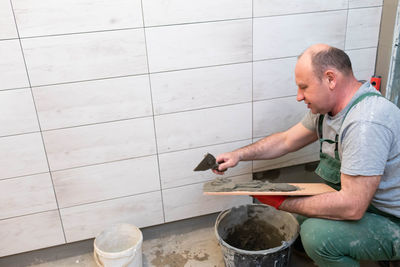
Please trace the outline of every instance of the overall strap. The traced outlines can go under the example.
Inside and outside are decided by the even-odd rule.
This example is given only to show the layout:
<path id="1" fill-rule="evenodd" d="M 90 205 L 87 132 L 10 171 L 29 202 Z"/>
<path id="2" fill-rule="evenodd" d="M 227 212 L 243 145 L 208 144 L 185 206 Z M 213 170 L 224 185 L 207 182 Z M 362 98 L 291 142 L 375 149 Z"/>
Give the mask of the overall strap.
<path id="1" fill-rule="evenodd" d="M 358 97 L 351 105 L 345 114 L 342 121 L 342 124 L 350 110 L 357 104 L 363 100 L 365 98 L 369 96 L 378 96 L 382 97 L 382 95 L 376 92 L 369 92 L 367 93 L 366 93 Z"/>

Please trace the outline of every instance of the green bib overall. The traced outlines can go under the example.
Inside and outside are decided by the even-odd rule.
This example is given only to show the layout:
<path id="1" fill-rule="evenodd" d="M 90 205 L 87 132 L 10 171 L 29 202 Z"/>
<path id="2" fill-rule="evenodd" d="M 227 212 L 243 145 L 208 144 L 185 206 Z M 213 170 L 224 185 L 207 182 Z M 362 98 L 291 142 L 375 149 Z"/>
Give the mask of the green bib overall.
<path id="1" fill-rule="evenodd" d="M 320 144 L 320 162 L 318 166 L 314 172 L 322 178 L 323 178 L 326 183 L 334 189 L 339 191 L 341 188 L 340 180 L 341 174 L 340 170 L 341 164 L 338 149 L 338 135 L 337 133 L 334 140 L 324 139 L 322 135 L 322 127 L 323 123 L 324 115 L 320 115 L 318 121 L 318 132 Z M 343 118 L 342 125 L 348 113 L 354 106 L 365 98 L 369 96 L 382 96 L 379 94 L 374 92 L 370 92 L 362 95 L 357 98 L 351 105 Z M 322 146 L 324 142 L 331 144 L 335 144 L 335 158 L 323 152 L 322 151 Z"/>

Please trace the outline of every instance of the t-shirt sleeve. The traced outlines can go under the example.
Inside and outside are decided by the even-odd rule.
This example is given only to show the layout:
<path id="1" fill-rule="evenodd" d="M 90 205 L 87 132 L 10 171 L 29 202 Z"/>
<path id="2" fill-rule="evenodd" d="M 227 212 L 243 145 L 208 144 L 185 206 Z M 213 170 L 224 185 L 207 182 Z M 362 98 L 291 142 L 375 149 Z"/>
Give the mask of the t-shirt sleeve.
<path id="1" fill-rule="evenodd" d="M 308 111 L 301 121 L 302 125 L 311 131 L 316 131 L 317 123 L 317 119 L 319 115 L 320 114 L 314 114 L 310 111 Z"/>
<path id="2" fill-rule="evenodd" d="M 354 176 L 359 175 L 368 176 L 381 175 L 383 174 L 393 138 L 393 133 L 386 127 L 378 123 L 366 121 L 360 121 L 356 122 L 352 122 L 343 129 L 342 133 L 342 137 L 340 141 L 342 151 L 341 166 L 341 172 L 345 174 Z"/>

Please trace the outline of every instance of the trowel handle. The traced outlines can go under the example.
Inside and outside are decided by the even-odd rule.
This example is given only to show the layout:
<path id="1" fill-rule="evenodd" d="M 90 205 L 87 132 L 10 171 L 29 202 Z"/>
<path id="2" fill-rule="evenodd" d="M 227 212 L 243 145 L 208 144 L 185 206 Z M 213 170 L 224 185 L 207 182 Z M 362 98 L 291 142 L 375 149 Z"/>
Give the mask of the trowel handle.
<path id="1" fill-rule="evenodd" d="M 212 168 L 212 169 L 216 170 L 220 172 L 224 172 L 228 169 L 221 170 L 217 169 L 219 168 L 219 164 L 217 163 L 215 163 Z"/>

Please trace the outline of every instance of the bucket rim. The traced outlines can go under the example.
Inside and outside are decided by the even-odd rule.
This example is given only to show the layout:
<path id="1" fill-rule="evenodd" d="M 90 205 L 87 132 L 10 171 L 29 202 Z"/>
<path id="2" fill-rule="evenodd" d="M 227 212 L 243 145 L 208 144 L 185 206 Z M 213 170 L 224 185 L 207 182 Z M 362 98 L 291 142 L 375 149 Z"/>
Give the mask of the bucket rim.
<path id="1" fill-rule="evenodd" d="M 127 257 L 133 255 L 137 250 L 141 248 L 143 241 L 143 235 L 141 230 L 136 226 L 128 224 L 130 226 L 131 226 L 135 227 L 138 231 L 139 235 L 139 239 L 137 243 L 133 246 L 127 249 L 116 252 L 106 252 L 100 249 L 96 244 L 96 238 L 101 235 L 101 233 L 94 239 L 93 243 L 94 247 L 94 251 L 102 256 L 107 257 L 105 258 L 110 258 L 115 259 L 113 258 Z"/>
<path id="2" fill-rule="evenodd" d="M 280 246 L 264 250 L 258 250 L 252 251 L 240 249 L 232 246 L 226 242 L 220 236 L 217 229 L 217 223 L 214 226 L 214 228 L 215 234 L 221 244 L 229 249 L 233 250 L 242 254 L 253 255 L 265 255 L 274 253 L 280 251 L 289 247 L 296 240 L 299 235 L 300 226 L 298 224 L 296 233 L 292 239 L 288 241 L 283 241 L 281 246 L 280 244 Z M 233 207 L 228 209 L 221 211 L 216 220 L 216 222 L 219 222 L 222 220 Z M 243 205 L 236 206 L 234 207 L 247 206 L 259 206 L 264 207 L 267 205 L 261 204 L 247 204 Z M 297 222 L 296 218 L 290 213 L 286 212 L 289 215 Z"/>

